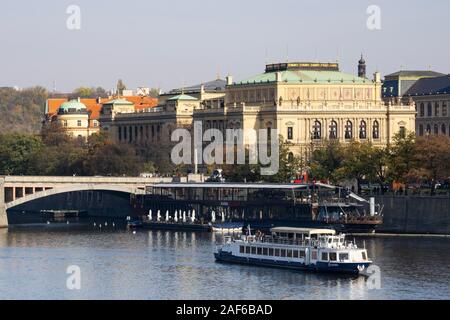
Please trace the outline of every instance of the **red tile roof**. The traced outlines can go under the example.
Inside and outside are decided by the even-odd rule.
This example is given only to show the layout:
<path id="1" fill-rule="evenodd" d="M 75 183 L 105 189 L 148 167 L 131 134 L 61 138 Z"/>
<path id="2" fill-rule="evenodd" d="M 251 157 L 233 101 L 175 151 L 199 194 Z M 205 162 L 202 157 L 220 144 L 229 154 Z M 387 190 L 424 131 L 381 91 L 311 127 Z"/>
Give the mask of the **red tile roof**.
<path id="1" fill-rule="evenodd" d="M 98 120 L 100 115 L 102 104 L 112 100 L 115 98 L 102 98 L 99 104 L 97 99 L 88 98 L 86 99 L 80 99 L 81 103 L 83 103 L 91 114 L 90 115 L 90 120 Z M 135 105 L 135 110 L 137 111 L 149 108 L 152 108 L 158 105 L 158 99 L 149 97 L 134 96 L 122 97 Z M 51 117 L 56 114 L 61 104 L 68 101 L 68 98 L 55 98 L 47 100 L 47 105 L 46 116 Z"/>

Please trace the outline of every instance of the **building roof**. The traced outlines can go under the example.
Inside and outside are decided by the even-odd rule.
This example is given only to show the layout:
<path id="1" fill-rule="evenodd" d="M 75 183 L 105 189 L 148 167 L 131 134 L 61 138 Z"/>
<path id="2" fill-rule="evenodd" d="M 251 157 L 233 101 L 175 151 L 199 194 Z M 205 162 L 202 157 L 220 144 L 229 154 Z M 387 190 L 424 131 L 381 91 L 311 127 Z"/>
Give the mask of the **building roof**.
<path id="1" fill-rule="evenodd" d="M 83 111 L 87 111 L 87 109 L 85 105 L 81 102 L 77 100 L 71 100 L 69 101 L 63 102 L 58 109 L 59 111 L 68 112 L 74 111 L 78 112 Z"/>
<path id="2" fill-rule="evenodd" d="M 220 92 L 225 91 L 226 84 L 225 80 L 219 78 L 215 80 L 199 84 L 192 86 L 181 88 L 174 89 L 170 91 L 169 90 L 169 94 L 184 93 L 197 93 L 201 91 L 201 88 L 203 85 L 205 92 Z"/>
<path id="3" fill-rule="evenodd" d="M 423 78 L 417 81 L 406 93 L 406 95 L 412 95 L 410 96 L 421 95 L 447 94 L 450 94 L 450 75 L 445 75 L 445 76 L 430 78 Z"/>
<path id="4" fill-rule="evenodd" d="M 99 118 L 102 105 L 114 100 L 113 98 L 109 99 L 97 99 L 89 98 L 83 99 L 83 98 L 79 101 L 86 106 L 88 112 L 90 112 L 90 120 L 98 120 Z M 130 96 L 121 98 L 127 103 L 133 103 L 136 111 L 155 107 L 158 103 L 158 99 L 149 97 L 137 96 Z M 56 114 L 60 106 L 64 103 L 68 101 L 68 98 L 51 98 L 46 101 L 46 105 L 45 112 L 46 116 L 51 117 Z"/>
<path id="5" fill-rule="evenodd" d="M 355 75 L 345 73 L 338 71 L 302 70 L 287 70 L 283 71 L 280 71 L 281 75 L 281 81 L 289 83 L 309 83 L 307 84 L 316 83 L 370 83 L 371 81 L 367 79 L 359 77 Z M 261 83 L 268 83 L 275 82 L 277 72 L 267 72 L 238 82 L 234 85 L 256 84 Z"/>
<path id="6" fill-rule="evenodd" d="M 189 95 L 184 94 L 180 94 L 180 95 L 175 96 L 168 99 L 169 100 L 198 100 L 198 99 Z"/>
<path id="7" fill-rule="evenodd" d="M 443 74 L 438 72 L 427 70 L 429 71 L 415 70 L 402 70 L 385 76 L 385 78 L 396 77 L 415 77 L 419 78 L 426 77 L 437 77 L 445 75 Z"/>

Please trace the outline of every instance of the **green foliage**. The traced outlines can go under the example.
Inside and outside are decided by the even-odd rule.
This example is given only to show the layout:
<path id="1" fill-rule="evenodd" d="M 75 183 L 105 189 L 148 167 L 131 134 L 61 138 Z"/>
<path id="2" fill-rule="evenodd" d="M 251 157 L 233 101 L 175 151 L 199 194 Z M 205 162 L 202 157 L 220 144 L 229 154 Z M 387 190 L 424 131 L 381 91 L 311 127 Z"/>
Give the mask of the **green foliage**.
<path id="1" fill-rule="evenodd" d="M 311 177 L 317 180 L 329 180 L 333 182 L 337 182 L 340 177 L 337 176 L 338 172 L 337 170 L 342 167 L 344 159 L 344 150 L 341 144 L 336 140 L 331 140 L 325 142 L 324 146 L 313 151 L 313 155 L 311 161 L 310 167 L 311 171 Z"/>
<path id="2" fill-rule="evenodd" d="M 0 112 L 2 116 L 0 118 L 0 133 L 18 132 L 27 133 L 37 133 L 41 126 L 44 109 L 48 95 L 47 89 L 38 86 L 21 90 L 16 90 L 12 88 L 0 88 Z"/>

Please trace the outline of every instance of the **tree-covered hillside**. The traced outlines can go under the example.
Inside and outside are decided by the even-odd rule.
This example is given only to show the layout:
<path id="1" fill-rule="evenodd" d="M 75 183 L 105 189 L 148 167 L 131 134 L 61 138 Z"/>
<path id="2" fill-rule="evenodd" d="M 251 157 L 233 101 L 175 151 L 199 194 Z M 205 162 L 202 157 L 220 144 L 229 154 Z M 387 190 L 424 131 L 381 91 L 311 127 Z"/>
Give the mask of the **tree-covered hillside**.
<path id="1" fill-rule="evenodd" d="M 41 129 L 44 112 L 45 104 L 48 97 L 48 93 L 46 89 L 41 87 L 33 87 L 21 90 L 16 90 L 12 88 L 0 88 L 0 133 L 14 132 L 31 133 L 38 133 Z"/>

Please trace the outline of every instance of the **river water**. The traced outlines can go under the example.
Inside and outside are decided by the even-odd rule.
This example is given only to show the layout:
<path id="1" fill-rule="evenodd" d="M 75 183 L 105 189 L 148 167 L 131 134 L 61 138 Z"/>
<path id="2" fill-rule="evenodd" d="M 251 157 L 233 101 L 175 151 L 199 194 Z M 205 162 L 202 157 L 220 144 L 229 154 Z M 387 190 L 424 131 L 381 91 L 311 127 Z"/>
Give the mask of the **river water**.
<path id="1" fill-rule="evenodd" d="M 363 277 L 308 273 L 296 271 L 215 263 L 213 255 L 215 242 L 222 240 L 220 235 L 199 233 L 139 230 L 135 233 L 114 227 L 110 223 L 108 227 L 51 225 L 0 230 L 0 299 L 450 299 L 450 238 L 411 238 L 407 237 L 357 238 L 357 243 L 366 245 L 369 255 L 380 268 L 380 285 L 378 289 L 371 288 Z M 80 273 L 80 290 L 69 290 L 66 283 L 69 276 L 67 269 L 71 266 L 78 266 Z"/>

